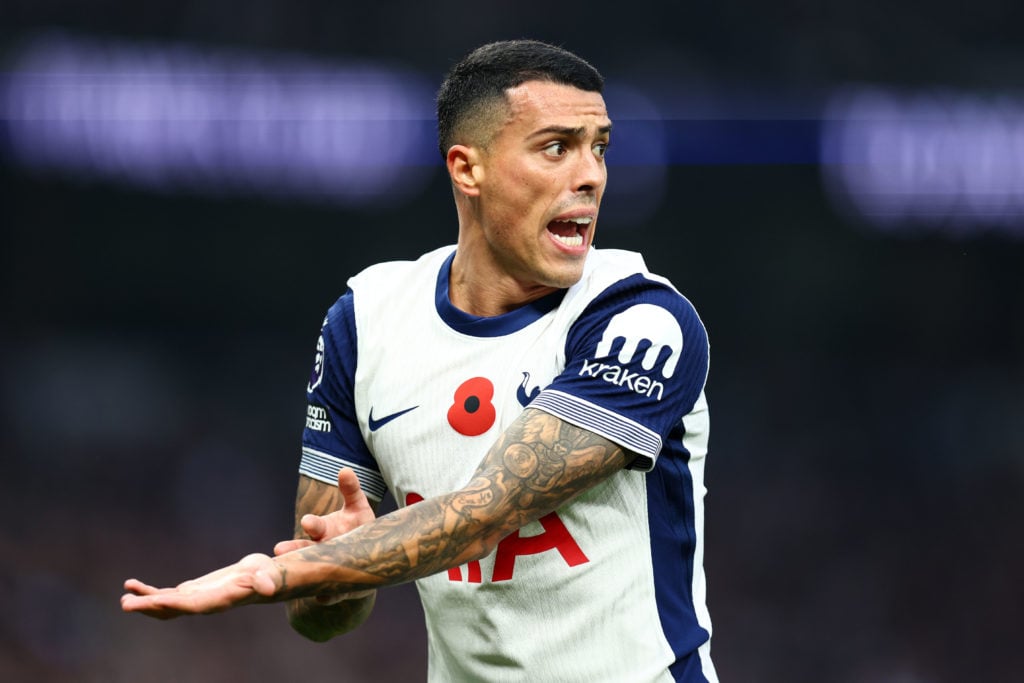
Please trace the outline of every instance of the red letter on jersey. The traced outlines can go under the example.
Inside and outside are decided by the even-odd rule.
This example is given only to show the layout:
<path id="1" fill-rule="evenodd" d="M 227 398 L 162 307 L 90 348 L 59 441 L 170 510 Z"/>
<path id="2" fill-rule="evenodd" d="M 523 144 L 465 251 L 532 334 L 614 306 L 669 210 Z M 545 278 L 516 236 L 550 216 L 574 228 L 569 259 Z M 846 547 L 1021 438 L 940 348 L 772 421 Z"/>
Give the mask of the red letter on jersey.
<path id="1" fill-rule="evenodd" d="M 513 577 L 515 562 L 515 558 L 520 555 L 529 555 L 557 549 L 567 564 L 572 567 L 589 561 L 556 513 L 551 512 L 538 520 L 544 529 L 544 533 L 523 538 L 518 530 L 505 537 L 498 545 L 492 578 L 494 582 L 508 580 Z"/>

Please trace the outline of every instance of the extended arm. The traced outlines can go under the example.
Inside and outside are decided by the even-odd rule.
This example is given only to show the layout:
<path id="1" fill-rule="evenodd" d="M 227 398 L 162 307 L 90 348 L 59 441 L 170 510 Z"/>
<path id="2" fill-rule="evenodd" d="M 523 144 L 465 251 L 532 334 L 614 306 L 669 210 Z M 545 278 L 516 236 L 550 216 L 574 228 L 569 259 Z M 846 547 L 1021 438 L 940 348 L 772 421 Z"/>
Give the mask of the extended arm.
<path id="1" fill-rule="evenodd" d="M 487 555 L 505 535 L 543 516 L 622 469 L 635 457 L 609 440 L 536 409 L 526 409 L 485 456 L 470 482 L 458 491 L 422 501 L 360 526 L 348 534 L 273 558 L 249 556 L 238 563 L 172 589 L 158 589 L 136 582 L 122 599 L 122 608 L 165 619 L 182 614 L 214 612 L 249 603 L 281 601 L 327 593 L 349 593 L 415 580 Z"/>

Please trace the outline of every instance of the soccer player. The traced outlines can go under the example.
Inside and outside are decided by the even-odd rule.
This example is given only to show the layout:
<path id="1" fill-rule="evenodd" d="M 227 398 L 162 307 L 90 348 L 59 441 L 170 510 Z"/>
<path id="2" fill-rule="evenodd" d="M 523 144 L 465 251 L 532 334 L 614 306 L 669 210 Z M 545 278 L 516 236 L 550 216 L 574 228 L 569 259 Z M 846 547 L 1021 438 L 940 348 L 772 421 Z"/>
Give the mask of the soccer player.
<path id="1" fill-rule="evenodd" d="M 157 588 L 130 578 L 122 609 L 161 618 L 219 611 L 250 603 L 287 601 L 291 625 L 309 638 L 322 641 L 357 627 L 369 614 L 377 588 L 415 580 L 423 603 L 429 636 L 431 681 L 714 681 L 703 567 L 703 476 L 709 424 L 704 388 L 708 367 L 707 334 L 692 305 L 666 280 L 650 273 L 638 253 L 592 248 L 607 177 L 605 158 L 612 127 L 601 93 L 604 80 L 591 65 L 565 50 L 532 40 L 483 45 L 454 66 L 437 95 L 439 143 L 451 179 L 459 225 L 457 244 L 432 251 L 413 262 L 382 263 L 354 276 L 323 322 L 310 381 L 296 511 L 296 539 L 277 544 L 274 557 L 258 554 L 173 588 Z M 375 505 L 388 489 L 402 507 L 376 519 Z"/>

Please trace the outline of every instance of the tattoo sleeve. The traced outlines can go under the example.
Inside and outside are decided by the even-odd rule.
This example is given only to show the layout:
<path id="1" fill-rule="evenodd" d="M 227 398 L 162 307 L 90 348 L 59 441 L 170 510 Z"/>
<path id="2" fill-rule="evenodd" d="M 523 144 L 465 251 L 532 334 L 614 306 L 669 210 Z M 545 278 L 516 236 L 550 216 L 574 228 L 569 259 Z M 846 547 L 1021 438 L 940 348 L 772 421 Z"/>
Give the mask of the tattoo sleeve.
<path id="1" fill-rule="evenodd" d="M 625 467 L 635 456 L 601 436 L 572 425 L 538 409 L 526 409 L 485 456 L 470 482 L 458 491 L 432 498 L 391 513 L 336 539 L 297 551 L 295 560 L 290 560 L 289 584 L 282 593 L 295 595 L 308 594 L 329 587 L 333 590 L 361 590 L 415 580 L 487 555 L 503 537 L 553 510 Z"/>

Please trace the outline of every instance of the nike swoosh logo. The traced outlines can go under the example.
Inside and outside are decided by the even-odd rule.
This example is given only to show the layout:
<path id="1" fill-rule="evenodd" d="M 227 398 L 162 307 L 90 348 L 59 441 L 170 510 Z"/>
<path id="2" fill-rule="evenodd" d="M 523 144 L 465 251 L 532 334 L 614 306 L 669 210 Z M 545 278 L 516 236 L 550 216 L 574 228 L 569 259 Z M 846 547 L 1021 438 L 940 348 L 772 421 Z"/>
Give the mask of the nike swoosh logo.
<path id="1" fill-rule="evenodd" d="M 368 419 L 368 425 L 371 432 L 375 432 L 383 426 L 397 418 L 418 408 L 418 405 L 410 408 L 387 415 L 379 419 L 375 419 L 373 416 L 373 408 L 371 407 L 370 413 Z"/>

